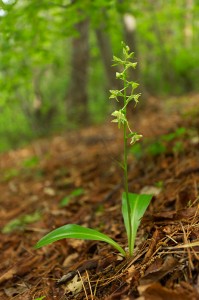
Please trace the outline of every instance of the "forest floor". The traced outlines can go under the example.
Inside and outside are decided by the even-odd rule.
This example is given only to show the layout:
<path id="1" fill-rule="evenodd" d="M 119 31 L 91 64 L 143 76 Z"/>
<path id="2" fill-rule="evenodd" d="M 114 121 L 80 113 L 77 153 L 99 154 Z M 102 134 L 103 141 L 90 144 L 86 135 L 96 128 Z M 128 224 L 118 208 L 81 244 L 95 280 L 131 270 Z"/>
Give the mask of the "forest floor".
<path id="1" fill-rule="evenodd" d="M 134 128 L 144 136 L 142 143 L 129 150 L 129 186 L 132 193 L 152 193 L 154 196 L 141 222 L 136 239 L 136 245 L 133 257 L 123 259 L 113 248 L 102 242 L 65 239 L 37 250 L 33 247 L 40 238 L 53 229 L 65 224 L 73 223 L 97 229 L 109 235 L 124 247 L 128 245 L 121 214 L 122 172 L 118 163 L 122 158 L 122 136 L 116 125 L 110 122 L 102 126 L 92 127 L 47 139 L 36 141 L 26 148 L 8 152 L 0 156 L 0 226 L 1 230 L 0 249 L 1 256 L 0 275 L 0 299 L 38 299 L 65 299 L 148 300 L 178 300 L 199 299 L 199 95 L 175 98 L 165 102 L 150 98 L 145 109 L 132 117 Z"/>

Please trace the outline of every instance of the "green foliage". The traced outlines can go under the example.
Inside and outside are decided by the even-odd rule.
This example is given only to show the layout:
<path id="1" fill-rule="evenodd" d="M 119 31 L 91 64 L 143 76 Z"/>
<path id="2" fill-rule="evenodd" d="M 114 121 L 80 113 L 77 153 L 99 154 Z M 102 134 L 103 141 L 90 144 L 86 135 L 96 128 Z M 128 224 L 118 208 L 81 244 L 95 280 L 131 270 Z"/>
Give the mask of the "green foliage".
<path id="1" fill-rule="evenodd" d="M 135 101 L 137 105 L 140 94 L 135 94 L 134 91 L 138 85 L 137 83 L 128 80 L 128 68 L 135 68 L 136 64 L 132 62 L 133 53 L 129 53 L 129 47 L 123 43 L 123 59 L 114 56 L 114 64 L 120 65 L 122 69 L 121 73 L 116 72 L 116 77 L 122 80 L 124 88 L 120 90 L 110 90 L 111 94 L 110 98 L 119 101 L 122 99 L 123 105 L 121 109 L 111 114 L 116 118 L 112 121 L 118 123 L 118 128 L 123 127 L 124 145 L 124 159 L 122 165 L 121 163 L 124 173 L 124 181 L 125 191 L 122 197 L 122 213 L 127 234 L 128 241 L 128 255 L 132 257 L 133 253 L 137 230 L 141 219 L 145 212 L 149 204 L 152 197 L 151 195 L 140 195 L 129 193 L 128 188 L 127 150 L 127 140 L 130 139 L 130 144 L 135 144 L 142 136 L 132 131 L 127 120 L 127 107 L 131 101 Z M 94 240 L 106 242 L 112 246 L 124 256 L 126 256 L 127 252 L 115 241 L 106 235 L 96 230 L 84 227 L 74 224 L 69 224 L 58 228 L 49 233 L 38 241 L 35 247 L 38 248 L 42 247 L 64 238 L 74 238 L 86 240 Z M 62 204 L 68 204 L 69 198 L 62 199 Z M 77 190 L 72 193 L 74 194 L 81 194 L 83 190 Z M 127 95 L 127 90 L 131 87 L 131 93 Z"/>
<path id="2" fill-rule="evenodd" d="M 117 72 L 115 77 L 123 81 L 123 88 L 120 90 L 110 90 L 111 94 L 110 99 L 114 99 L 118 102 L 123 102 L 120 110 L 116 111 L 111 115 L 115 117 L 112 122 L 118 123 L 118 127 L 123 127 L 124 151 L 124 155 L 122 167 L 124 172 L 124 183 L 125 193 L 123 193 L 122 202 L 122 211 L 128 239 L 129 255 L 132 256 L 133 254 L 135 239 L 137 230 L 139 225 L 139 221 L 142 216 L 147 208 L 152 197 L 151 195 L 138 195 L 129 193 L 128 186 L 128 162 L 127 164 L 128 139 L 130 139 L 130 144 L 134 145 L 141 137 L 143 136 L 132 131 L 129 125 L 127 118 L 127 108 L 130 102 L 134 101 L 137 106 L 140 95 L 141 94 L 137 94 L 133 91 L 138 87 L 138 83 L 128 80 L 128 72 L 129 68 L 135 68 L 137 64 L 132 62 L 132 58 L 134 53 L 130 51 L 129 47 L 123 43 L 123 60 L 115 56 L 113 57 L 114 65 L 118 65 L 122 69 L 121 73 Z"/>
<path id="3" fill-rule="evenodd" d="M 61 207 L 66 206 L 68 205 L 71 200 L 78 196 L 80 196 L 84 194 L 84 189 L 82 188 L 78 188 L 74 190 L 70 193 L 71 194 L 65 197 L 60 201 L 60 205 Z"/>
<path id="4" fill-rule="evenodd" d="M 159 181 L 155 183 L 155 187 L 163 189 L 164 185 L 164 182 L 163 181 Z"/>
<path id="5" fill-rule="evenodd" d="M 143 146 L 142 148 L 140 144 L 137 144 L 130 149 L 130 153 L 134 155 L 135 157 L 139 159 L 143 156 L 147 154 L 151 156 L 157 156 L 162 154 L 166 154 L 168 151 L 172 151 L 172 152 L 177 154 L 178 153 L 183 152 L 184 148 L 182 141 L 181 141 L 187 133 L 187 131 L 184 127 L 180 127 L 175 130 L 176 131 L 161 136 L 156 138 L 155 140 L 146 140 L 143 142 Z"/>
<path id="6" fill-rule="evenodd" d="M 8 181 L 13 178 L 18 176 L 20 174 L 20 170 L 15 168 L 11 168 L 11 169 L 6 170 L 3 175 L 2 180 L 4 181 Z"/>
<path id="7" fill-rule="evenodd" d="M 142 54 L 142 69 L 145 85 L 148 91 L 155 93 L 168 94 L 181 93 L 188 92 L 192 90 L 198 90 L 196 78 L 198 73 L 199 46 L 197 42 L 198 38 L 198 30 L 197 17 L 199 10 L 199 4 L 196 2 L 193 3 L 191 8 L 189 10 L 186 5 L 181 4 L 177 1 L 157 1 L 155 7 L 152 2 L 140 1 L 136 1 L 136 4 L 131 6 L 138 23 L 136 36 L 138 41 L 140 51 Z M 186 33 L 187 29 L 189 32 L 189 37 L 187 37 Z"/>
<path id="8" fill-rule="evenodd" d="M 129 149 L 129 153 L 130 153 L 135 157 L 138 159 L 140 159 L 143 155 L 143 151 L 142 147 L 140 143 L 134 145 Z"/>
<path id="9" fill-rule="evenodd" d="M 146 150 L 147 153 L 152 156 L 156 156 L 161 154 L 166 153 L 166 149 L 167 149 L 166 147 L 161 140 L 159 141 L 158 139 L 157 141 L 153 141 L 155 142 L 149 144 Z"/>
<path id="10" fill-rule="evenodd" d="M 120 246 L 120 245 L 106 235 L 96 230 L 88 228 L 74 224 L 69 224 L 58 228 L 54 230 L 45 236 L 36 244 L 36 248 L 40 248 L 41 247 L 49 244 L 61 239 L 67 238 L 71 238 L 87 240 L 94 240 L 101 241 L 105 242 L 109 244 L 119 251 L 119 252 L 125 256 L 125 252 Z"/>
<path id="11" fill-rule="evenodd" d="M 177 128 L 174 132 L 160 136 L 158 140 L 154 142 L 149 144 L 146 148 L 146 152 L 153 156 L 159 155 L 165 153 L 169 150 L 169 147 L 171 147 L 172 152 L 177 153 L 179 153 L 183 151 L 184 147 L 183 148 L 183 143 L 179 140 L 181 137 L 182 139 L 186 132 L 186 129 L 183 127 L 179 127 L 181 128 Z"/>
<path id="12" fill-rule="evenodd" d="M 39 158 L 40 157 L 34 156 L 33 156 L 29 158 L 25 160 L 24 160 L 22 164 L 23 164 L 23 167 L 27 168 L 31 168 L 30 169 L 38 166 L 40 161 Z"/>
<path id="13" fill-rule="evenodd" d="M 0 100 L 0 152 L 2 152 L 8 150 L 12 147 L 12 148 L 18 146 L 20 143 L 21 147 L 26 142 L 30 140 L 29 136 L 30 134 L 30 128 L 26 119 L 21 110 L 18 103 L 13 102 L 11 106 L 8 101 L 4 106 L 1 101 L 2 97 Z M 3 95 L 3 90 L 2 93 Z"/>
<path id="14" fill-rule="evenodd" d="M 130 256 L 133 252 L 134 246 L 137 232 L 141 219 L 145 212 L 151 200 L 152 196 L 150 195 L 128 193 L 129 200 L 128 198 L 127 200 L 127 194 L 123 192 L 122 199 L 122 212 L 125 226 L 129 243 L 129 250 Z M 130 209 L 129 209 L 128 205 L 128 201 L 129 201 Z"/>
<path id="15" fill-rule="evenodd" d="M 177 128 L 174 132 L 167 134 L 163 135 L 161 138 L 162 141 L 164 141 L 168 142 L 180 137 L 183 137 L 185 135 L 186 131 L 187 130 L 183 127 L 181 127 Z"/>
<path id="16" fill-rule="evenodd" d="M 117 110 L 112 113 L 112 116 L 115 117 L 112 121 L 118 123 L 118 128 L 121 128 L 122 125 L 124 129 L 124 154 L 126 157 L 127 145 L 126 143 L 128 138 L 130 138 L 130 142 L 131 144 L 135 144 L 142 136 L 136 133 L 137 132 L 132 132 L 127 119 L 127 108 L 128 104 L 132 101 L 134 101 L 136 105 L 137 105 L 140 94 L 135 94 L 134 91 L 138 86 L 137 82 L 127 80 L 128 74 L 128 69 L 131 68 L 135 68 L 137 63 L 132 63 L 131 60 L 134 54 L 133 52 L 129 53 L 130 50 L 128 46 L 126 46 L 123 42 L 123 54 L 124 58 L 123 60 L 115 56 L 113 57 L 114 65 L 122 67 L 123 69 L 120 73 L 116 71 L 116 78 L 122 80 L 124 87 L 120 90 L 110 90 L 111 95 L 110 95 L 109 99 L 115 99 L 119 103 L 121 98 L 123 102 L 123 105 L 121 109 Z M 131 90 L 130 94 L 127 94 L 130 87 L 130 91 Z M 124 164 L 126 164 L 126 161 L 124 161 Z M 128 129 L 129 133 L 127 131 Z"/>
<path id="17" fill-rule="evenodd" d="M 182 142 L 181 141 L 177 141 L 174 145 L 172 149 L 174 151 L 172 152 L 179 154 L 177 153 L 182 153 L 184 150 L 184 146 Z"/>
<path id="18" fill-rule="evenodd" d="M 141 59 L 140 72 L 143 84 L 148 91 L 154 93 L 181 93 L 199 90 L 197 76 L 199 69 L 198 19 L 199 5 L 197 1 L 193 3 L 191 8 L 187 9 L 186 5 L 181 5 L 177 2 L 157 0 L 155 5 L 151 2 L 143 1 L 109 1 L 105 0 L 87 1 L 58 1 L 50 2 L 46 0 L 40 1 L 31 0 L 27 1 L 1 1 L 0 7 L 1 11 L 0 18 L 0 84 L 1 88 L 0 109 L 0 134 L 1 138 L 0 151 L 5 151 L 10 148 L 24 144 L 36 137 L 46 135 L 67 127 L 75 127 L 70 120 L 66 120 L 65 100 L 70 80 L 71 38 L 78 35 L 74 25 L 87 17 L 90 21 L 90 40 L 91 58 L 89 68 L 90 75 L 88 87 L 89 101 L 89 111 L 92 122 L 99 122 L 104 120 L 105 113 L 108 113 L 108 108 L 103 100 L 107 90 L 107 83 L 99 49 L 95 35 L 95 30 L 103 27 L 111 43 L 114 53 L 120 55 L 120 40 L 124 38 L 123 24 L 121 21 L 126 13 L 132 15 L 137 23 L 136 30 L 135 49 L 139 50 L 138 55 Z M 39 110 L 35 110 L 35 104 L 41 101 L 41 106 Z M 190 32 L 190 36 L 187 40 L 186 27 Z M 191 18 L 186 18 L 188 12 Z"/>
<path id="19" fill-rule="evenodd" d="M 41 219 L 41 214 L 37 211 L 32 214 L 29 214 L 23 215 L 17 218 L 12 220 L 3 227 L 2 232 L 3 233 L 9 233 L 15 230 L 24 230 L 27 225 L 35 222 Z"/>

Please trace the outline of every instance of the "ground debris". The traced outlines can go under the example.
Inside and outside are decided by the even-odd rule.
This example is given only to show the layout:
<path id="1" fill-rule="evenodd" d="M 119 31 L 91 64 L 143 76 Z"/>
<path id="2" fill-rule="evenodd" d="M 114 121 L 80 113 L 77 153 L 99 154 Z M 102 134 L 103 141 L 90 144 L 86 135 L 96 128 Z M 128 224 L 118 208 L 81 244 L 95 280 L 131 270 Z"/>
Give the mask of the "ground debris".
<path id="1" fill-rule="evenodd" d="M 0 299 L 34 299 L 45 296 L 45 300 L 57 299 L 126 300 L 174 300 L 199 299 L 199 160 L 199 152 L 198 143 L 192 143 L 191 139 L 182 140 L 182 151 L 174 152 L 169 148 L 167 152 L 155 156 L 147 155 L 137 160 L 134 155 L 129 155 L 129 188 L 136 193 L 154 191 L 154 197 L 141 223 L 136 240 L 136 247 L 132 258 L 123 259 L 108 245 L 94 241 L 62 240 L 38 250 L 34 250 L 35 243 L 47 232 L 66 223 L 74 223 L 93 228 L 98 228 L 112 237 L 125 247 L 127 242 L 120 210 L 122 186 L 121 170 L 117 162 L 121 160 L 122 140 L 120 132 L 112 125 L 87 128 L 75 133 L 35 142 L 29 147 L 0 155 L 1 176 L 0 181 L 0 216 L 1 236 Z M 158 103 L 156 111 L 145 110 L 142 116 L 136 116 L 136 125 L 144 135 L 149 137 L 164 134 L 180 125 L 193 127 L 191 120 L 184 121 L 179 114 L 168 117 Z M 3 234 L 2 229 L 14 219 L 27 215 L 33 216 L 37 211 L 41 217 Z M 31 161 L 32 156 L 38 162 L 31 170 L 24 161 Z M 73 284 L 67 290 L 67 285 L 73 280 Z M 85 192 L 75 195 L 76 190 Z M 64 199 L 71 200 L 62 205 Z"/>

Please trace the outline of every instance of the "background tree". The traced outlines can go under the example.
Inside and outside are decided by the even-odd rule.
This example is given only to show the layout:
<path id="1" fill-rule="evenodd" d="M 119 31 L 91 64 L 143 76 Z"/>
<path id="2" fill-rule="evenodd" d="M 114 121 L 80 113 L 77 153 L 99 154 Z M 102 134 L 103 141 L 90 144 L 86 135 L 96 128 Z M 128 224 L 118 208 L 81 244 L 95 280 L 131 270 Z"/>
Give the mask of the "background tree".
<path id="1" fill-rule="evenodd" d="M 72 43 L 71 66 L 71 70 L 70 85 L 67 94 L 67 103 L 66 103 L 68 114 L 67 112 L 68 118 L 72 118 L 72 122 L 84 124 L 89 124 L 88 101 L 88 93 L 87 89 L 88 83 L 89 54 L 89 19 L 85 19 L 75 24 L 75 28 L 77 32 L 78 36 L 72 38 Z"/>
<path id="2" fill-rule="evenodd" d="M 139 64 L 136 73 L 132 74 L 133 79 L 141 82 L 141 90 L 155 95 L 184 93 L 198 90 L 197 76 L 199 63 L 198 24 L 199 3 L 195 0 L 169 1 L 122 0 L 106 1 L 108 0 L 83 1 L 13 0 L 0 0 L 0 83 L 1 87 L 0 106 L 0 122 L 1 148 L 5 149 L 22 141 L 26 140 L 74 125 L 73 121 L 89 119 L 93 121 L 102 121 L 108 108 L 105 98 L 110 85 L 113 87 L 118 84 L 114 77 L 114 69 L 110 70 L 112 54 L 119 55 L 121 40 L 129 44 L 135 53 L 135 57 Z M 128 30 L 124 17 L 128 15 L 133 16 L 136 22 L 136 30 Z M 67 103 L 67 110 L 63 109 Z M 65 111 L 70 112 L 67 117 Z"/>

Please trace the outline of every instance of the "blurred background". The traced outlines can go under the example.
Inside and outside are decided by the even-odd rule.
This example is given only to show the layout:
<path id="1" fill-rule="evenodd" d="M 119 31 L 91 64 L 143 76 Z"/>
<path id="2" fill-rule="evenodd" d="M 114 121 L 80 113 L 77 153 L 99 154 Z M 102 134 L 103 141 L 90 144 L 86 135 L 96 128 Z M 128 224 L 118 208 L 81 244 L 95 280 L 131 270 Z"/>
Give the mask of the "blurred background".
<path id="1" fill-rule="evenodd" d="M 120 83 L 115 77 L 116 69 L 112 66 L 112 55 L 121 56 L 121 41 L 125 42 L 135 54 L 134 58 L 138 63 L 138 67 L 131 74 L 132 79 L 141 84 L 139 89 L 142 94 L 142 105 L 146 105 L 148 97 L 152 96 L 164 101 L 171 96 L 177 96 L 197 93 L 199 89 L 199 0 L 74 0 L 0 0 L 0 152 L 26 144 L 33 139 L 92 124 L 103 123 L 110 112 L 109 89 L 118 88 Z"/>

